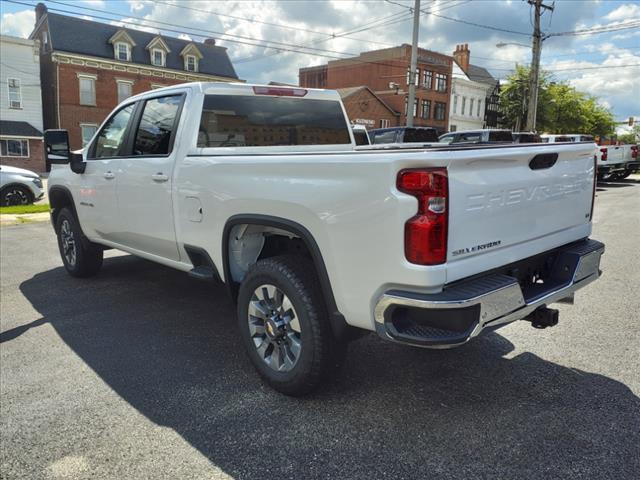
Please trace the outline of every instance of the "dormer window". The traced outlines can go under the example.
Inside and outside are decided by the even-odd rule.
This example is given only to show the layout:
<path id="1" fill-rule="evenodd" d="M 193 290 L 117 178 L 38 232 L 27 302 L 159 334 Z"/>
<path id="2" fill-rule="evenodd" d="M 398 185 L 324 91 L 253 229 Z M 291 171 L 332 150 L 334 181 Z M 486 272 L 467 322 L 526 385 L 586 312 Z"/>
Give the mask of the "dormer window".
<path id="1" fill-rule="evenodd" d="M 184 65 L 184 69 L 189 72 L 198 72 L 198 68 L 199 60 L 203 58 L 202 54 L 198 49 L 193 43 L 188 43 L 179 54 L 183 57 Z"/>
<path id="2" fill-rule="evenodd" d="M 165 53 L 163 50 L 159 49 L 153 49 L 151 52 L 151 61 L 154 66 L 158 66 L 163 67 L 165 66 Z"/>
<path id="3" fill-rule="evenodd" d="M 127 43 L 121 42 L 115 43 L 115 59 L 123 61 L 130 61 L 130 47 Z"/>
<path id="4" fill-rule="evenodd" d="M 136 44 L 125 29 L 120 29 L 108 40 L 113 46 L 115 59 L 121 61 L 128 62 L 132 60 L 132 48 L 136 46 Z"/>
<path id="5" fill-rule="evenodd" d="M 193 55 L 187 55 L 185 61 L 185 70 L 192 72 L 197 72 L 197 58 Z"/>

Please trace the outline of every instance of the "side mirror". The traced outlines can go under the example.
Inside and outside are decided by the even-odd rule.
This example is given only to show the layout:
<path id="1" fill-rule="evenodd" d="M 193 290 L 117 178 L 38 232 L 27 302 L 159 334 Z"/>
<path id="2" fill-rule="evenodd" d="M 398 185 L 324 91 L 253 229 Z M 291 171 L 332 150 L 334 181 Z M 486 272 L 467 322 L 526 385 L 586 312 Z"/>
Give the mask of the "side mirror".
<path id="1" fill-rule="evenodd" d="M 69 148 L 68 132 L 66 130 L 58 129 L 53 129 L 44 131 L 45 152 L 47 164 L 66 164 L 70 162 L 71 155 Z"/>

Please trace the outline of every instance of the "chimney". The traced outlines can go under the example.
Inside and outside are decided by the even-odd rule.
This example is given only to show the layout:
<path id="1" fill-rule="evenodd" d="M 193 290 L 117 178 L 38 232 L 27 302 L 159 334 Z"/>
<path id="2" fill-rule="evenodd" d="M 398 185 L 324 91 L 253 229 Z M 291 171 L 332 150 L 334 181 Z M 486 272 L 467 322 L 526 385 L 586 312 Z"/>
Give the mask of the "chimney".
<path id="1" fill-rule="evenodd" d="M 215 38 L 206 38 L 203 43 L 206 45 L 214 46 L 216 45 L 216 41 Z"/>
<path id="2" fill-rule="evenodd" d="M 459 44 L 461 45 L 456 45 L 456 49 L 453 55 L 454 58 L 459 67 L 466 73 L 469 67 L 470 61 L 470 52 L 467 44 Z"/>
<path id="3" fill-rule="evenodd" d="M 47 14 L 48 9 L 47 9 L 46 5 L 40 2 L 36 5 L 35 10 L 35 21 L 36 25 L 37 25 L 43 16 Z"/>

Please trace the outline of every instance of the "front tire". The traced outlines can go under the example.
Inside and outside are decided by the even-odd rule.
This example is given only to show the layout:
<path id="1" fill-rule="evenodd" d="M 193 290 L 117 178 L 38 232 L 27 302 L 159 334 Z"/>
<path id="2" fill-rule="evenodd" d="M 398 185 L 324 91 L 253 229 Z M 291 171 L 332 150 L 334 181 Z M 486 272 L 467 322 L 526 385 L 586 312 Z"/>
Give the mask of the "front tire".
<path id="1" fill-rule="evenodd" d="M 26 187 L 18 185 L 12 185 L 3 189 L 0 195 L 0 206 L 13 206 L 28 205 L 34 203 L 34 196 L 30 190 Z"/>
<path id="2" fill-rule="evenodd" d="M 56 230 L 59 249 L 64 266 L 68 273 L 73 276 L 83 278 L 92 276 L 98 273 L 102 265 L 103 259 L 103 249 L 84 238 L 78 221 L 72 211 L 67 208 L 63 208 L 57 216 L 56 223 Z"/>
<path id="3" fill-rule="evenodd" d="M 312 262 L 301 256 L 288 255 L 262 259 L 252 266 L 243 280 L 239 289 L 237 310 L 239 327 L 249 358 L 263 379 L 276 390 L 287 395 L 296 396 L 307 394 L 317 387 L 339 364 L 345 351 L 345 344 L 336 339 L 331 330 L 326 308 Z"/>

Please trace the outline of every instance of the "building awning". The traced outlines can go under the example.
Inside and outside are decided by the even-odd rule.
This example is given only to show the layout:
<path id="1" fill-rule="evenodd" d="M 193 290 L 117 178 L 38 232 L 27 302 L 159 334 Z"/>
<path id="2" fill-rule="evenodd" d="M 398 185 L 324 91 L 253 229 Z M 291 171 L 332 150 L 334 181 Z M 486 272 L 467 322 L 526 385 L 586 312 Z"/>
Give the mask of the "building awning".
<path id="1" fill-rule="evenodd" d="M 27 138 L 42 138 L 43 134 L 37 129 L 27 122 L 21 121 L 0 120 L 0 136 L 24 137 Z"/>

